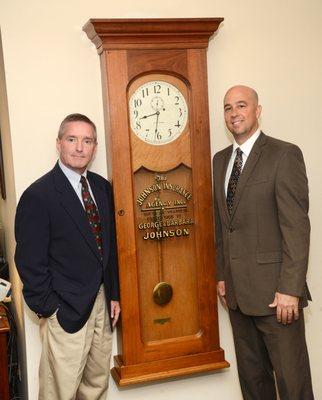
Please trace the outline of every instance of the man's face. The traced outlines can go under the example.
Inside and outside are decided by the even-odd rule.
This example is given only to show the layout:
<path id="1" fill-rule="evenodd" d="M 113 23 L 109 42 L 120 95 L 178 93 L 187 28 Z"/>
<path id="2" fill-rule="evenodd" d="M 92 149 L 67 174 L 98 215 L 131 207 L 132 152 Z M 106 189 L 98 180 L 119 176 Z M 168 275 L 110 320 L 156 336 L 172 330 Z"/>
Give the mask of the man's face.
<path id="1" fill-rule="evenodd" d="M 243 86 L 237 86 L 230 89 L 227 93 L 224 99 L 224 110 L 225 120 L 227 127 L 234 137 L 237 143 L 240 144 L 244 143 L 258 128 L 258 121 L 261 111 L 261 106 L 258 105 L 256 95 L 251 88 Z"/>
<path id="2" fill-rule="evenodd" d="M 74 121 L 66 124 L 64 133 L 61 139 L 57 138 L 56 146 L 59 153 L 61 162 L 67 167 L 76 172 L 82 174 L 94 156 L 96 149 L 96 140 L 92 126 L 85 122 L 81 121 Z"/>

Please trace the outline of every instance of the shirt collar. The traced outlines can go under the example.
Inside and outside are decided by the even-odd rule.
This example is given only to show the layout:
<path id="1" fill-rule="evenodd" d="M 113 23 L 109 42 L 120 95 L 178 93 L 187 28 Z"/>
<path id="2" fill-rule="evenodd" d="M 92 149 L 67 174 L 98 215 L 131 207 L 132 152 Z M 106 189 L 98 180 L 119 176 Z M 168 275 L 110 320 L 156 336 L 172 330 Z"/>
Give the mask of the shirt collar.
<path id="1" fill-rule="evenodd" d="M 233 146 L 233 153 L 235 152 L 238 147 L 239 147 L 245 156 L 248 157 L 250 153 L 255 142 L 259 136 L 261 132 L 259 128 L 258 128 L 252 136 L 241 145 L 239 145 L 234 139 Z"/>
<path id="2" fill-rule="evenodd" d="M 81 176 L 85 176 L 86 179 L 87 175 L 87 171 L 86 169 L 82 175 L 81 175 L 67 167 L 62 163 L 60 159 L 59 159 L 58 163 L 62 171 L 65 175 L 75 190 L 76 190 L 80 182 L 80 180 Z"/>

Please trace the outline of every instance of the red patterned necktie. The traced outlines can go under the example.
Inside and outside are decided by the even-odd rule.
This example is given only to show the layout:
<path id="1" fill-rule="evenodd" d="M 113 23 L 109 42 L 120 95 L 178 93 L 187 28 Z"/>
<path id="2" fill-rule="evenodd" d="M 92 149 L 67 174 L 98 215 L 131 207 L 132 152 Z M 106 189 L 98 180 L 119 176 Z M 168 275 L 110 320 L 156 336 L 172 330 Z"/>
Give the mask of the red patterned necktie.
<path id="1" fill-rule="evenodd" d="M 102 232 L 100 219 L 98 211 L 96 205 L 91 196 L 89 190 L 88 184 L 86 178 L 82 175 L 80 181 L 82 185 L 82 189 L 81 191 L 85 209 L 94 237 L 99 251 L 102 258 L 103 251 L 102 250 Z"/>
<path id="2" fill-rule="evenodd" d="M 241 149 L 238 147 L 236 150 L 236 156 L 234 162 L 233 167 L 229 181 L 227 191 L 227 195 L 226 199 L 229 215 L 231 215 L 234 202 L 235 193 L 236 191 L 243 164 L 242 153 Z"/>

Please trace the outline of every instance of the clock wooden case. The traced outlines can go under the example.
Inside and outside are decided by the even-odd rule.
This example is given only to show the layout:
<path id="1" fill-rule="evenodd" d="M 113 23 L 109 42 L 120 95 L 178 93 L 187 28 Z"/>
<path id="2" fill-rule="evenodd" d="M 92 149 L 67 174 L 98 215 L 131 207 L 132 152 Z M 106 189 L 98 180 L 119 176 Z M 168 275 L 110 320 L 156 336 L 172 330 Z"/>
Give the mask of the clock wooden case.
<path id="1" fill-rule="evenodd" d="M 217 29 L 223 18 L 202 19 L 92 19 L 83 28 L 97 48 L 101 62 L 106 133 L 107 153 L 115 200 L 122 315 L 122 325 L 119 331 L 118 355 L 114 359 L 113 377 L 120 386 L 229 367 L 219 343 L 215 271 L 208 104 L 206 54 L 209 39 Z"/>

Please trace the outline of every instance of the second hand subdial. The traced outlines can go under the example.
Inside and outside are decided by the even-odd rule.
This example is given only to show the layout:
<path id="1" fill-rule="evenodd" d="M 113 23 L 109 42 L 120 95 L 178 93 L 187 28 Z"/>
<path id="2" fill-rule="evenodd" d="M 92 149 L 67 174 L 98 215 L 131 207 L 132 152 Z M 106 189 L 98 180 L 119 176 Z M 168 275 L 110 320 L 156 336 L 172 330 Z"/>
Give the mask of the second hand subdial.
<path id="1" fill-rule="evenodd" d="M 164 110 L 164 102 L 162 98 L 157 96 L 152 98 L 151 103 L 150 103 L 152 108 L 157 111 L 162 110 Z"/>

